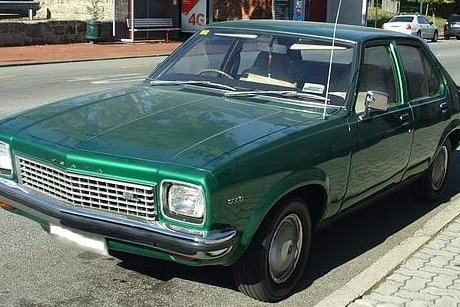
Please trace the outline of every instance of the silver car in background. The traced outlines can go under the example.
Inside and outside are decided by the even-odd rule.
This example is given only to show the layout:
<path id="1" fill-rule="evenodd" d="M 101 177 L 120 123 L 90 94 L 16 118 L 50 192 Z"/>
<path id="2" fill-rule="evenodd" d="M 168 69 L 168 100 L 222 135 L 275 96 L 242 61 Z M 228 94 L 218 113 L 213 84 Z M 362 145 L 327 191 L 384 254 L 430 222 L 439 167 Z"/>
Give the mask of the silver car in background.
<path id="1" fill-rule="evenodd" d="M 394 16 L 381 26 L 383 29 L 395 31 L 409 34 L 418 36 L 418 37 L 436 42 L 438 39 L 438 30 L 434 23 L 429 21 L 425 16 L 421 15 L 414 14 L 412 15 L 407 14 L 403 15 L 398 15 Z"/>

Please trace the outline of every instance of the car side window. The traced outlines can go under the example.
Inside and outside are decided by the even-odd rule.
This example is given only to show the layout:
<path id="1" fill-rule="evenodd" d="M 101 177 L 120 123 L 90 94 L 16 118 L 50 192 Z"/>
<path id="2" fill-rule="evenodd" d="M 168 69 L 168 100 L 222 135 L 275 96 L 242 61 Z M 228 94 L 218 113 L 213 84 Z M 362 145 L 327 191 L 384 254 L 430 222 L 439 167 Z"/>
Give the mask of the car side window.
<path id="1" fill-rule="evenodd" d="M 385 93 L 389 96 L 389 103 L 396 103 L 396 91 L 394 73 L 389 46 L 384 46 L 377 46 L 367 47 L 364 52 L 364 57 L 359 71 L 358 84 L 355 107 L 355 112 L 360 113 L 364 111 L 364 104 L 367 92 L 370 91 L 377 91 Z"/>
<path id="2" fill-rule="evenodd" d="M 420 48 L 416 46 L 406 45 L 400 45 L 399 47 L 401 58 L 403 63 L 407 86 L 408 96 L 408 100 L 413 100 L 436 95 L 440 93 L 441 89 L 440 85 L 441 81 L 431 63 L 422 52 Z"/>

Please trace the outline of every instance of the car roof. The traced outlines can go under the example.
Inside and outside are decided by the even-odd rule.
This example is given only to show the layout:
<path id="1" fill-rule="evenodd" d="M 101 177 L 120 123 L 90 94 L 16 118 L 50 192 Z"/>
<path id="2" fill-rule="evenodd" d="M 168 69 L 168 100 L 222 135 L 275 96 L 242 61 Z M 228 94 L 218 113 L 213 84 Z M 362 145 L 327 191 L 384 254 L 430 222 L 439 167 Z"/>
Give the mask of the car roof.
<path id="1" fill-rule="evenodd" d="M 208 25 L 207 28 L 216 29 L 229 29 L 253 31 L 291 35 L 314 36 L 332 38 L 334 34 L 334 23 L 304 21 L 282 20 L 271 20 L 257 19 L 255 20 L 240 20 L 219 22 Z M 398 37 L 411 38 L 409 35 L 402 33 L 375 28 L 351 25 L 337 24 L 335 35 L 337 39 L 355 42 L 361 42 L 372 39 L 386 39 Z"/>

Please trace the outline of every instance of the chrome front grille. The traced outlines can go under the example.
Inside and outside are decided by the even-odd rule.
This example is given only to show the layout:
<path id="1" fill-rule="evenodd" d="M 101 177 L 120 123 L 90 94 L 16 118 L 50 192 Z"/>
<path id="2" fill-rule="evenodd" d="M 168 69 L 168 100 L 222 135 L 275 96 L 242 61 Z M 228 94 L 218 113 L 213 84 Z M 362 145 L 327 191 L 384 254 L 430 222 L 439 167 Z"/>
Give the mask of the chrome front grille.
<path id="1" fill-rule="evenodd" d="M 16 156 L 16 162 L 18 171 L 19 181 L 23 186 L 30 188 L 62 201 L 66 204 L 82 208 L 98 210 L 117 215 L 127 217 L 132 217 L 146 221 L 152 221 L 156 219 L 156 215 L 154 188 L 153 186 L 143 185 L 132 183 L 67 172 L 53 166 L 48 165 L 20 156 Z"/>

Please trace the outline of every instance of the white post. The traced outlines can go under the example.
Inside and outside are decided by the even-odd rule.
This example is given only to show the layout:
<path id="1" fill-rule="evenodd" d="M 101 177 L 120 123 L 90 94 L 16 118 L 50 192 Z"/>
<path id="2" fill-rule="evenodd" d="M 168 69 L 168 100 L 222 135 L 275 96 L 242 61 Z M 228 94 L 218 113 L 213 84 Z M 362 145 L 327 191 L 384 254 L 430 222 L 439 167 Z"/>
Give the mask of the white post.
<path id="1" fill-rule="evenodd" d="M 115 1 L 117 0 L 112 0 L 112 31 L 112 35 L 114 39 L 116 36 L 116 32 L 115 28 L 116 24 L 116 6 Z"/>
<path id="2" fill-rule="evenodd" d="M 131 41 L 134 42 L 134 15 L 135 17 L 134 10 L 134 0 L 130 0 L 131 6 L 131 13 L 130 20 L 131 26 L 130 24 L 131 32 Z"/>

